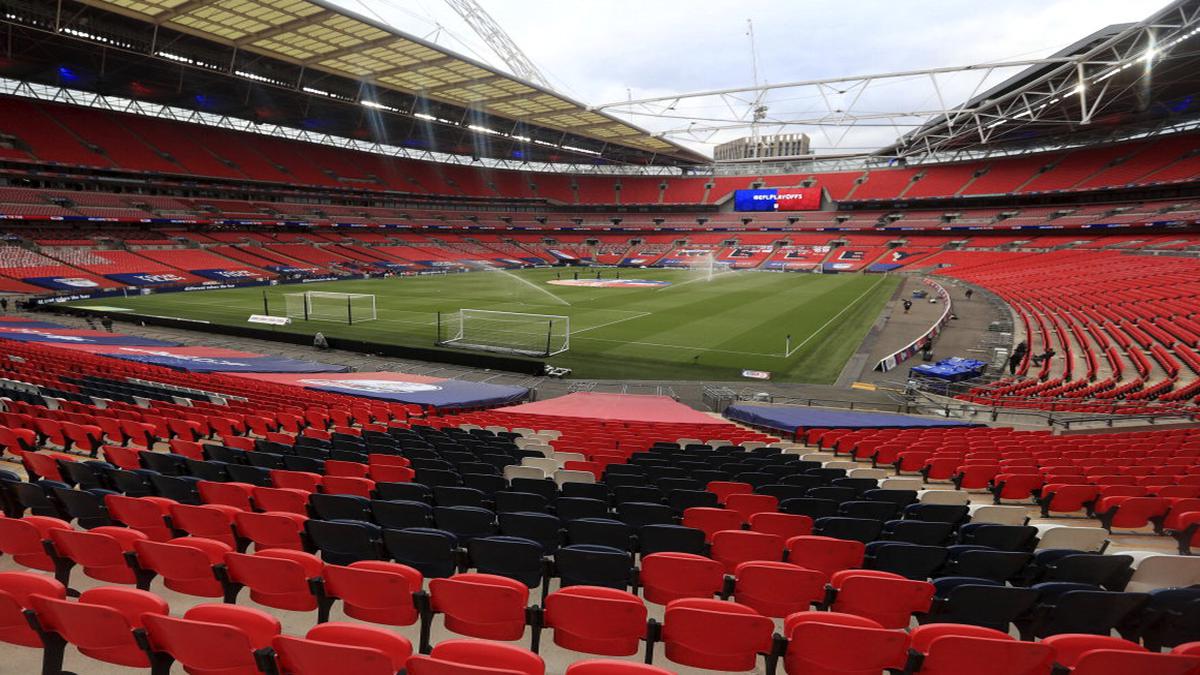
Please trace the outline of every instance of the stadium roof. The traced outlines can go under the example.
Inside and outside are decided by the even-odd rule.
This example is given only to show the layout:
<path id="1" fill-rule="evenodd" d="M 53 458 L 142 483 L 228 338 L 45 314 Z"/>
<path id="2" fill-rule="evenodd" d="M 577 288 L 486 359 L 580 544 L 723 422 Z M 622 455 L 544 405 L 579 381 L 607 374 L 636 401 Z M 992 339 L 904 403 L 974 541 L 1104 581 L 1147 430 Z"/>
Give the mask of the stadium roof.
<path id="1" fill-rule="evenodd" d="M 1140 22 L 1108 26 L 1027 67 L 1019 73 L 935 117 L 878 154 L 889 156 L 902 156 L 932 152 L 941 153 L 995 146 L 1034 147 L 1102 141 L 1134 134 L 1151 134 L 1200 119 L 1200 12 L 1200 0 L 1177 0 Z"/>
<path id="2" fill-rule="evenodd" d="M 542 129 L 552 130 L 639 152 L 646 157 L 642 162 L 666 161 L 691 165 L 710 161 L 702 155 L 562 95 L 453 52 L 389 26 L 319 0 L 75 0 L 152 25 L 156 41 L 161 28 L 188 34 L 243 52 L 269 57 L 311 71 L 344 77 L 369 85 L 374 90 L 390 90 Z"/>
<path id="3" fill-rule="evenodd" d="M 679 126 L 663 132 L 664 137 L 706 142 L 728 132 L 807 133 L 832 161 L 943 160 L 966 154 L 1025 152 L 1153 134 L 1200 122 L 1200 0 L 1175 0 L 1139 22 L 1109 26 L 1047 57 L 782 82 L 627 99 L 601 104 L 597 108 L 636 119 L 657 118 Z M 812 161 L 810 156 L 765 159 L 769 162 Z M 903 86 L 908 96 L 895 97 L 895 87 Z"/>

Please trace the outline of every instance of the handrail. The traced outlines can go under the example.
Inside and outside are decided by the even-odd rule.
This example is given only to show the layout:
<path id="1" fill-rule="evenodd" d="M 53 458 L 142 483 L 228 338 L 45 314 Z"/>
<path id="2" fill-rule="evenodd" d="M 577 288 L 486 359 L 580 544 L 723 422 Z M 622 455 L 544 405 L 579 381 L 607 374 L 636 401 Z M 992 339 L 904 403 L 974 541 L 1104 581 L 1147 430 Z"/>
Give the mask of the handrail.
<path id="1" fill-rule="evenodd" d="M 950 294 L 943 286 L 929 278 L 924 278 L 923 282 L 927 285 L 933 287 L 935 291 L 944 301 L 945 307 L 940 317 L 926 332 L 901 349 L 881 359 L 874 367 L 874 371 L 887 372 L 917 353 L 927 340 L 931 340 L 939 334 L 942 327 L 948 322 L 951 315 L 952 305 Z"/>

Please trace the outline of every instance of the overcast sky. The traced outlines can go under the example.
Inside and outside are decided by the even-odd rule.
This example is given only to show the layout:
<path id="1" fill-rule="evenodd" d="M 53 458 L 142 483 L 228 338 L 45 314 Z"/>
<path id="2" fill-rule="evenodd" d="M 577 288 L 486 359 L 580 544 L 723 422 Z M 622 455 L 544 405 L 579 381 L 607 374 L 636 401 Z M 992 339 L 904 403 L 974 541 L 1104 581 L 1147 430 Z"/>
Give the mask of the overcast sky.
<path id="1" fill-rule="evenodd" d="M 968 0 L 749 0 L 739 3 L 715 0 L 479 0 L 481 4 L 561 92 L 589 104 L 752 84 L 752 58 L 745 20 L 753 20 L 761 82 L 781 82 L 1044 57 L 1110 24 L 1140 21 L 1167 3 L 1160 0 L 1008 0 L 999 3 Z M 337 4 L 369 17 L 380 18 L 402 30 L 503 69 L 508 70 L 443 0 L 332 0 Z M 937 106 L 936 94 L 928 81 L 893 82 L 858 99 L 857 110 L 924 110 Z M 766 100 L 773 116 L 810 117 L 825 106 L 813 90 L 774 93 Z M 977 76 L 948 78 L 938 83 L 947 105 L 962 101 L 980 83 Z M 845 148 L 888 142 L 898 129 L 890 127 L 840 141 Z M 711 98 L 678 111 L 698 116 L 730 113 Z M 655 131 L 686 127 L 688 123 L 642 117 L 633 121 Z M 837 140 L 836 131 L 808 128 L 816 147 L 830 149 Z M 739 132 L 710 138 L 703 134 L 679 139 L 700 150 Z M 986 84 L 994 84 L 1015 72 L 997 73 Z"/>

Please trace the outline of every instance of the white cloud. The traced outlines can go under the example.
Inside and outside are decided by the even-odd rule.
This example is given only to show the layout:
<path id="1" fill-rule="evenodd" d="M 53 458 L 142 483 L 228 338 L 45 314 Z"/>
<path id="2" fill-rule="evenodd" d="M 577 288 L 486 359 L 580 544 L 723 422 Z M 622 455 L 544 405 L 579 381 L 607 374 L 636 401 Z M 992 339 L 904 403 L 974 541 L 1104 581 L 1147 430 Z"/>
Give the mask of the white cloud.
<path id="1" fill-rule="evenodd" d="M 1161 0 L 1009 0 L 997 4 L 961 0 L 859 0 L 853 4 L 831 0 L 786 0 L 733 3 L 723 0 L 483 0 L 484 7 L 561 92 L 590 104 L 710 89 L 747 86 L 753 79 L 746 19 L 753 20 L 762 82 L 783 82 L 1041 57 L 1052 53 L 1110 24 L 1139 21 L 1163 6 Z M 376 16 L 409 33 L 425 37 L 435 33 L 439 44 L 507 69 L 443 0 L 334 0 L 338 4 L 368 16 Z M 920 109 L 937 107 L 938 101 L 927 84 L 909 86 L 897 82 L 858 102 L 867 109 Z M 824 108 L 811 90 L 800 95 L 773 95 L 768 101 L 773 113 L 796 116 Z M 978 82 L 968 77 L 939 83 L 947 105 L 966 98 Z M 888 143 L 900 130 L 889 127 L 856 132 L 859 146 Z M 684 122 L 639 117 L 634 122 L 657 131 L 686 126 Z M 828 129 L 806 128 L 818 147 L 829 143 Z M 697 117 L 723 110 L 688 109 Z M 1003 79 L 998 72 L 989 85 Z"/>

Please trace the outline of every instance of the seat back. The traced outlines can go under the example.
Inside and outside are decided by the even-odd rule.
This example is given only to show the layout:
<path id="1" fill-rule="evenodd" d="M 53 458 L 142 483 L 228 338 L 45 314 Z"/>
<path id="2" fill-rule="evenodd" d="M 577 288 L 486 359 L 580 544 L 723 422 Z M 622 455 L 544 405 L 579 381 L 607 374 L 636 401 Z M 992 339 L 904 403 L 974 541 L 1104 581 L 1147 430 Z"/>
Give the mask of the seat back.
<path id="1" fill-rule="evenodd" d="M 945 635 L 932 640 L 921 662 L 920 671 L 923 675 L 954 675 L 967 672 L 980 675 L 1032 674 L 1049 672 L 1054 660 L 1054 650 L 1045 644 L 1017 641 L 1008 636 L 987 638 L 963 635 Z"/>
<path id="2" fill-rule="evenodd" d="M 807 611 L 813 603 L 823 602 L 828 575 L 820 571 L 807 569 L 790 563 L 771 561 L 742 562 L 735 570 L 734 600 L 753 609 L 766 616 L 781 618 L 800 611 Z"/>
<path id="3" fill-rule="evenodd" d="M 57 634 L 85 655 L 100 661 L 144 669 L 150 665 L 148 658 L 135 640 L 133 629 L 144 627 L 142 617 L 146 614 L 168 615 L 169 609 L 164 599 L 148 592 L 123 588 L 101 587 L 84 592 L 76 602 L 42 596 L 32 597 L 33 608 L 43 629 Z"/>
<path id="4" fill-rule="evenodd" d="M 857 541 L 835 539 L 828 537 L 807 535 L 793 538 L 787 541 L 787 561 L 806 568 L 817 570 L 829 575 L 844 569 L 860 568 L 864 562 L 865 545 Z"/>
<path id="5" fill-rule="evenodd" d="M 32 607 L 32 596 L 38 595 L 61 600 L 66 598 L 66 587 L 53 579 L 43 575 L 23 572 L 0 572 L 0 642 L 31 647 L 42 647 L 41 637 L 32 629 L 22 612 Z"/>
<path id="6" fill-rule="evenodd" d="M 271 639 L 282 631 L 278 619 L 253 608 L 224 605 L 198 605 L 182 617 L 147 615 L 143 619 L 151 649 L 169 655 L 192 673 L 218 672 L 251 673 L 256 669 L 254 651 L 269 646 Z"/>
<path id="7" fill-rule="evenodd" d="M 525 610 L 529 597 L 528 588 L 522 583 L 503 577 L 488 574 L 466 573 L 447 579 L 434 579 L 429 582 L 430 599 L 433 610 L 443 614 L 446 628 L 455 633 L 483 639 L 516 641 L 524 634 Z"/>
<path id="8" fill-rule="evenodd" d="M 837 589 L 836 598 L 830 610 L 870 618 L 885 628 L 894 629 L 907 628 L 914 613 L 928 612 L 934 593 L 934 586 L 928 582 L 911 580 L 894 574 L 869 571 L 848 570 L 835 573 L 831 579 L 831 585 Z"/>
<path id="9" fill-rule="evenodd" d="M 645 598 L 651 602 L 664 605 L 671 601 L 683 598 L 711 598 L 722 590 L 724 582 L 724 565 L 707 557 L 693 554 L 672 552 L 661 552 L 642 557 L 640 578 Z"/>
<path id="10" fill-rule="evenodd" d="M 874 627 L 828 623 L 812 620 L 793 625 L 789 638 L 789 646 L 784 658 L 785 670 L 790 673 L 818 672 L 823 673 L 871 673 L 903 667 L 909 637 L 903 632 Z"/>
<path id="11" fill-rule="evenodd" d="M 740 604 L 708 599 L 683 599 L 670 603 L 664 613 L 662 636 L 666 657 L 673 662 L 693 667 L 729 671 L 744 671 L 754 668 L 759 653 L 770 651 L 775 622 Z"/>
<path id="12" fill-rule="evenodd" d="M 635 654 L 647 630 L 647 610 L 641 599 L 630 593 L 615 589 L 577 586 L 563 589 L 549 595 L 545 602 L 545 625 L 553 630 L 554 643 L 572 651 L 610 656 L 627 656 Z"/>

